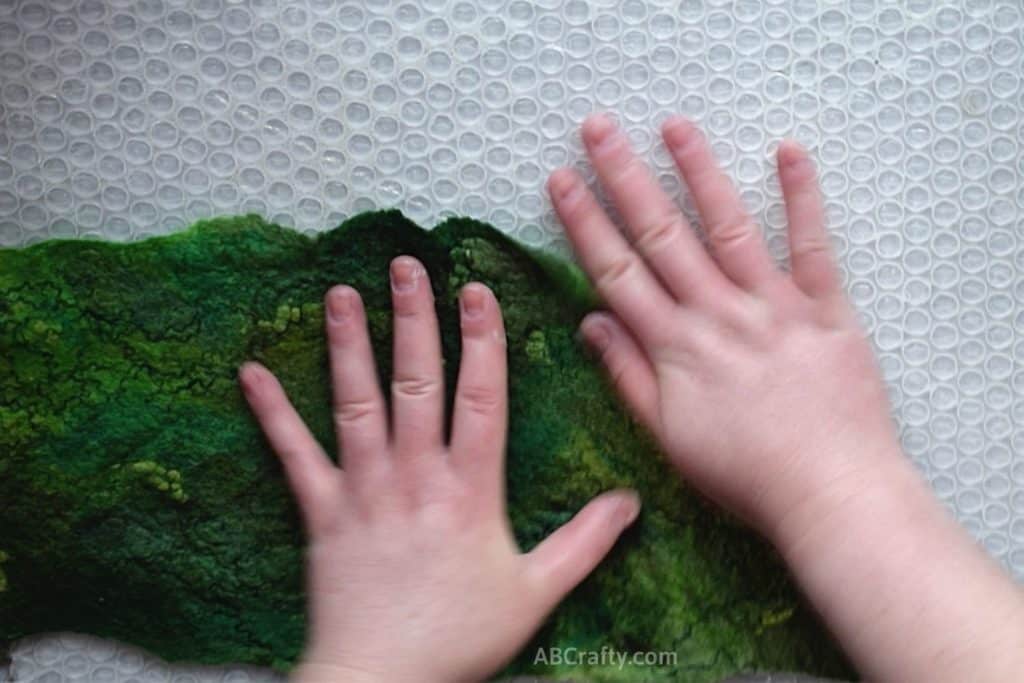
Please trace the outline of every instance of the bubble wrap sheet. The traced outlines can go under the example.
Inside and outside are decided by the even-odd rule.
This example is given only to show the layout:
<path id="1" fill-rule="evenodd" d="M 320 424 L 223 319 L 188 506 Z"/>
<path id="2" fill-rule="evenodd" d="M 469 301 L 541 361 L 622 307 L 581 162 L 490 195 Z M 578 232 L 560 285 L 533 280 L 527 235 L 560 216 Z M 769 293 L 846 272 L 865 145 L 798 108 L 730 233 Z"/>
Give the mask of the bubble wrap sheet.
<path id="1" fill-rule="evenodd" d="M 199 217 L 255 211 L 308 232 L 327 228 L 364 209 L 396 206 L 427 226 L 452 213 L 479 216 L 527 243 L 569 253 L 542 187 L 548 173 L 561 164 L 578 165 L 590 180 L 577 129 L 585 115 L 598 109 L 615 113 L 669 192 L 686 201 L 656 131 L 668 114 L 682 111 L 703 125 L 778 257 L 785 257 L 784 214 L 771 157 L 779 138 L 793 136 L 809 146 L 817 160 L 847 287 L 876 346 L 908 453 L 971 532 L 1020 579 L 1024 574 L 1024 213 L 1022 6 L 1017 1 L 901 2 L 565 0 L 390 0 L 279 2 L 272 0 L 0 0 L 0 245 L 21 245 L 52 237 L 95 236 L 125 241 L 178 230 Z M 134 651 L 74 638 L 28 640 L 14 652 L 18 680 L 258 680 L 248 669 L 217 673 L 163 669 Z"/>

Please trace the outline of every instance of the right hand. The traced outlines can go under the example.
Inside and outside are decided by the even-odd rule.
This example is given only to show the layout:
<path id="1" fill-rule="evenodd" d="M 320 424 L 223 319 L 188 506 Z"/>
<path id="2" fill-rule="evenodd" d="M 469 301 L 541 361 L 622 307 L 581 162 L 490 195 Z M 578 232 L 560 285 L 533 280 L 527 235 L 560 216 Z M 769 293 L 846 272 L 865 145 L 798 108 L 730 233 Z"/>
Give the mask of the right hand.
<path id="1" fill-rule="evenodd" d="M 690 122 L 675 117 L 664 124 L 663 137 L 696 203 L 711 250 L 705 250 L 683 216 L 630 149 L 626 138 L 605 116 L 593 116 L 583 124 L 583 139 L 600 180 L 622 215 L 627 228 L 620 233 L 575 171 L 557 170 L 548 181 L 552 201 L 583 266 L 611 311 L 589 314 L 582 323 L 583 336 L 599 353 L 614 383 L 636 418 L 651 431 L 686 479 L 771 537 L 790 517 L 811 524 L 815 515 L 804 504 L 820 495 L 843 499 L 878 478 L 878 465 L 904 466 L 885 391 L 869 345 L 843 293 L 824 224 L 824 212 L 812 163 L 800 146 L 788 141 L 779 146 L 778 165 L 789 225 L 791 274 L 777 268 L 733 185 L 717 166 L 707 140 Z"/>
<path id="2" fill-rule="evenodd" d="M 810 161 L 797 145 L 785 141 L 778 150 L 779 176 L 788 214 L 791 274 L 777 270 L 732 185 L 717 168 L 708 145 L 691 124 L 677 118 L 666 123 L 663 136 L 696 203 L 711 250 L 706 252 L 685 221 L 606 119 L 594 117 L 584 124 L 584 139 L 598 175 L 625 218 L 627 242 L 574 173 L 559 170 L 549 181 L 554 204 L 584 265 L 612 312 L 590 314 L 582 323 L 584 336 L 597 347 L 620 393 L 690 482 L 755 525 L 773 542 L 816 609 L 867 681 L 1017 681 L 1024 666 L 1024 601 L 1017 586 L 936 501 L 929 487 L 900 449 L 885 392 L 869 346 L 843 293 L 824 227 L 824 214 Z"/>

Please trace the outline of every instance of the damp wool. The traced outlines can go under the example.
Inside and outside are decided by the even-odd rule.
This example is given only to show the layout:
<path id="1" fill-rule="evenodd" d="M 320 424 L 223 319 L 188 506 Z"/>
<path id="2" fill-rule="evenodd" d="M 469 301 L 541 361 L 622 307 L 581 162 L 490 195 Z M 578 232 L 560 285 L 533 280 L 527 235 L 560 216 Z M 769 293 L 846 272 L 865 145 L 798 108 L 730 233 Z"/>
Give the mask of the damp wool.
<path id="1" fill-rule="evenodd" d="M 629 419 L 574 333 L 580 317 L 598 303 L 578 271 L 570 263 L 522 247 L 485 224 L 456 217 L 427 232 L 393 211 L 362 214 L 314 239 L 251 216 L 204 221 L 179 234 L 127 244 L 61 240 L 0 251 L 0 643 L 35 633 L 67 630 L 126 640 L 174 662 L 267 664 L 286 670 L 300 653 L 305 630 L 301 525 L 278 463 L 243 402 L 235 371 L 245 359 L 258 359 L 277 374 L 316 435 L 333 454 L 323 323 L 322 295 L 335 283 L 350 283 L 364 296 L 382 382 L 389 376 L 391 311 L 386 272 L 390 259 L 405 252 L 422 260 L 431 275 L 442 331 L 449 402 L 459 362 L 456 292 L 471 279 L 489 284 L 501 302 L 508 332 L 511 406 L 507 465 L 509 512 L 519 543 L 527 550 L 569 518 L 593 496 L 612 487 L 635 486 L 645 503 L 642 515 L 599 569 L 564 602 L 508 671 L 598 681 L 709 681 L 742 671 L 796 670 L 821 675 L 847 675 L 850 669 L 767 545 L 670 475 L 647 435 Z M 676 653 L 656 664 L 630 667 L 630 659 L 538 660 L 533 653 L 555 650 Z"/>

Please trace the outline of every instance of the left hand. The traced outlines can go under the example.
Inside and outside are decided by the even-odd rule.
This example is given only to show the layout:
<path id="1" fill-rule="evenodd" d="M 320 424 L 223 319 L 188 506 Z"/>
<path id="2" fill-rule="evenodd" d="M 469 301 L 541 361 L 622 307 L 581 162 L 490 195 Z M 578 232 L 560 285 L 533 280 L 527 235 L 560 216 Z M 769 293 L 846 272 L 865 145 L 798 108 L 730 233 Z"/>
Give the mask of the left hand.
<path id="1" fill-rule="evenodd" d="M 530 553 L 519 553 L 505 510 L 503 460 L 507 420 L 506 341 L 499 306 L 489 288 L 473 282 L 460 295 L 462 354 L 450 441 L 443 443 L 444 395 L 440 339 L 431 288 L 423 265 L 409 257 L 398 257 L 391 265 L 395 336 L 390 425 L 377 379 L 362 301 L 355 290 L 340 285 L 327 293 L 326 322 L 334 395 L 334 416 L 345 467 L 334 466 L 293 408 L 276 378 L 261 365 L 248 362 L 239 373 L 245 396 L 284 468 L 303 515 L 309 541 L 307 560 L 310 638 L 293 678 L 298 681 L 376 681 L 421 683 L 481 680 L 499 669 L 522 647 L 557 603 L 592 571 L 639 512 L 635 493 L 622 491 L 602 494 Z"/>

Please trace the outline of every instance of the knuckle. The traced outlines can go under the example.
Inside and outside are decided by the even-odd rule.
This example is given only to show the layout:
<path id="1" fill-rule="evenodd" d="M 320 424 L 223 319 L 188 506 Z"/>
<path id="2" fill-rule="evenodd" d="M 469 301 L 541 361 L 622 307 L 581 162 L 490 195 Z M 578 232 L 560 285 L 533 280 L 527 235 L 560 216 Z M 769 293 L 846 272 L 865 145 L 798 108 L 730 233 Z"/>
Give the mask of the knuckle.
<path id="1" fill-rule="evenodd" d="M 813 163 L 799 163 L 786 166 L 785 170 L 787 177 L 794 185 L 795 192 L 805 192 L 812 195 L 817 191 L 815 180 L 817 175 L 817 170 Z"/>
<path id="2" fill-rule="evenodd" d="M 556 205 L 558 211 L 566 220 L 578 220 L 589 214 L 592 208 L 592 204 L 589 197 L 589 192 L 586 186 L 581 182 L 576 182 L 573 186 L 564 196 L 557 200 Z"/>
<path id="3" fill-rule="evenodd" d="M 681 216 L 669 215 L 661 218 L 640 231 L 637 237 L 636 243 L 638 248 L 645 253 L 653 253 L 661 251 L 669 247 L 672 242 L 679 236 L 683 228 Z"/>
<path id="4" fill-rule="evenodd" d="M 599 290 L 604 291 L 615 288 L 625 280 L 628 280 L 635 270 L 638 264 L 637 257 L 631 253 L 627 253 L 608 263 L 601 271 L 598 275 L 595 281 L 595 285 Z"/>
<path id="5" fill-rule="evenodd" d="M 765 346 L 769 346 L 777 343 L 788 333 L 789 322 L 780 311 L 764 310 L 761 315 L 753 318 L 748 335 L 753 341 Z"/>
<path id="6" fill-rule="evenodd" d="M 823 300 L 821 305 L 816 307 L 814 319 L 818 322 L 819 326 L 825 329 L 837 330 L 852 332 L 858 336 L 864 338 L 865 334 L 863 326 L 857 312 L 841 294 L 835 294 Z"/>
<path id="7" fill-rule="evenodd" d="M 430 286 L 422 283 L 415 291 L 407 292 L 396 292 L 393 296 L 393 316 L 404 321 L 409 321 L 413 324 L 429 324 L 430 315 L 434 314 L 433 299 L 433 292 Z"/>
<path id="8" fill-rule="evenodd" d="M 472 345 L 476 353 L 490 355 L 496 353 L 501 353 L 507 346 L 507 339 L 505 331 L 500 325 L 480 324 L 467 325 L 463 324 L 461 328 L 463 335 L 463 353 L 465 358 L 466 351 Z"/>
<path id="9" fill-rule="evenodd" d="M 792 256 L 799 258 L 811 256 L 828 256 L 831 252 L 831 246 L 825 238 L 821 237 L 808 237 L 794 244 L 792 250 Z"/>
<path id="10" fill-rule="evenodd" d="M 608 376 L 613 386 L 621 392 L 624 387 L 624 383 L 627 375 L 625 364 L 615 357 L 614 353 L 605 352 L 602 358 L 606 368 Z"/>
<path id="11" fill-rule="evenodd" d="M 744 339 L 761 339 L 772 338 L 774 332 L 777 332 L 781 323 L 781 317 L 775 307 L 752 295 L 748 295 L 735 300 L 728 308 L 723 310 L 720 321 L 722 330 Z"/>
<path id="12" fill-rule="evenodd" d="M 440 381 L 432 377 L 404 377 L 402 378 L 396 378 L 392 383 L 392 390 L 396 396 L 407 398 L 419 398 L 437 395 L 440 390 Z"/>
<path id="13" fill-rule="evenodd" d="M 746 216 L 736 215 L 730 217 L 718 225 L 712 227 L 709 231 L 709 238 L 716 249 L 725 250 L 739 248 L 757 234 L 756 228 Z"/>
<path id="14" fill-rule="evenodd" d="M 629 366 L 619 347 L 612 341 L 602 351 L 600 355 L 601 362 L 604 367 L 608 379 L 612 386 L 621 394 L 625 394 L 626 383 L 629 378 L 630 370 Z"/>
<path id="15" fill-rule="evenodd" d="M 424 308 L 421 304 L 421 301 L 414 295 L 411 296 L 404 294 L 396 296 L 393 308 L 393 314 L 396 319 L 400 319 L 404 321 L 415 321 L 421 318 L 424 313 Z"/>
<path id="16" fill-rule="evenodd" d="M 334 412 L 334 420 L 337 425 L 348 425 L 362 423 L 373 417 L 378 412 L 378 407 L 376 401 L 369 399 L 353 399 L 340 402 Z"/>
<path id="17" fill-rule="evenodd" d="M 555 199 L 555 205 L 559 212 L 567 216 L 572 216 L 577 215 L 586 209 L 588 205 L 587 199 L 588 193 L 587 185 L 581 179 L 574 179 L 564 195 Z"/>
<path id="18" fill-rule="evenodd" d="M 486 315 L 481 318 L 474 319 L 463 316 L 459 319 L 460 328 L 465 344 L 484 350 L 488 349 L 493 344 L 505 345 L 504 330 L 499 316 Z"/>
<path id="19" fill-rule="evenodd" d="M 341 521 L 337 515 L 323 515 L 316 512 L 303 510 L 302 514 L 306 521 L 306 525 L 309 530 L 310 534 L 313 538 L 326 538 L 337 535 L 342 527 Z"/>
<path id="20" fill-rule="evenodd" d="M 501 396 L 495 388 L 479 385 L 472 385 L 464 388 L 461 391 L 462 398 L 466 406 L 471 412 L 483 415 L 493 415 L 499 408 L 501 404 Z"/>
<path id="21" fill-rule="evenodd" d="M 621 161 L 610 171 L 608 180 L 606 184 L 609 187 L 614 187 L 626 181 L 631 177 L 645 172 L 645 167 L 638 157 L 630 154 L 628 158 L 623 160 L 613 158 L 612 155 L 616 155 L 621 154 L 623 150 L 619 147 L 624 143 L 618 142 L 610 152 L 609 156 L 611 161 Z"/>
<path id="22" fill-rule="evenodd" d="M 467 528 L 470 522 L 470 517 L 467 513 L 467 506 L 462 497 L 452 496 L 446 491 L 447 497 L 439 500 L 430 498 L 422 502 L 417 511 L 418 521 L 428 533 L 424 534 L 425 537 L 442 537 Z"/>
<path id="23" fill-rule="evenodd" d="M 703 133 L 698 128 L 690 126 L 671 148 L 672 154 L 678 159 L 687 159 L 702 150 L 705 140 Z"/>

